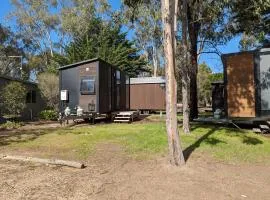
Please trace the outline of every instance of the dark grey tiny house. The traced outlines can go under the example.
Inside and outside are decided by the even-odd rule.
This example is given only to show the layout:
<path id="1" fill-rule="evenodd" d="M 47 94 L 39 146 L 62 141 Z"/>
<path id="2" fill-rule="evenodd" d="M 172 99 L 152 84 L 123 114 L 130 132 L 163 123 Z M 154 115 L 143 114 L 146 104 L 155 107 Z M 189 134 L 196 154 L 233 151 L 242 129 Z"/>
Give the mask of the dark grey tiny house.
<path id="1" fill-rule="evenodd" d="M 5 106 L 2 101 L 1 96 L 2 91 L 6 85 L 12 82 L 18 82 L 22 84 L 26 89 L 26 98 L 25 103 L 26 101 L 26 106 L 22 112 L 20 116 L 22 120 L 31 120 L 35 118 L 38 118 L 40 112 L 46 108 L 46 104 L 38 88 L 38 87 L 37 83 L 32 82 L 6 76 L 0 75 L 0 116 L 4 114 L 5 114 Z"/>
<path id="2" fill-rule="evenodd" d="M 64 66 L 59 69 L 60 85 L 60 90 L 62 91 L 66 90 L 68 95 L 68 101 L 61 101 L 61 110 L 63 111 L 67 105 L 69 107 L 72 109 L 79 105 L 85 113 L 98 113 L 103 114 L 112 112 L 117 111 L 129 110 L 129 101 L 130 103 L 129 94 L 129 77 L 122 71 L 108 63 L 100 59 L 96 58 L 95 59 L 87 60 L 80 62 Z"/>

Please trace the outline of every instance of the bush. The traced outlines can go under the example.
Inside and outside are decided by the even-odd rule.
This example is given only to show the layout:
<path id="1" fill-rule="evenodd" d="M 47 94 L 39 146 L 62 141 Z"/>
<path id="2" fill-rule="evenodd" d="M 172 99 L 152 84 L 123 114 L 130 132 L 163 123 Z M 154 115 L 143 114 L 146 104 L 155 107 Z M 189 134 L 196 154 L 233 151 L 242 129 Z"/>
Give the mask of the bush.
<path id="1" fill-rule="evenodd" d="M 57 120 L 58 116 L 58 113 L 54 110 L 44 110 L 40 112 L 40 119 L 49 120 Z"/>
<path id="2" fill-rule="evenodd" d="M 22 122 L 16 122 L 8 121 L 5 123 L 0 125 L 0 129 L 5 129 L 3 130 L 8 129 L 15 129 L 19 128 L 25 124 Z"/>
<path id="3" fill-rule="evenodd" d="M 6 114 L 10 114 L 15 116 L 20 114 L 26 106 L 26 90 L 25 86 L 21 83 L 20 82 L 12 81 L 4 87 L 2 91 L 0 91 L 2 102 L 3 100 L 1 107 L 3 107 L 6 112 Z"/>

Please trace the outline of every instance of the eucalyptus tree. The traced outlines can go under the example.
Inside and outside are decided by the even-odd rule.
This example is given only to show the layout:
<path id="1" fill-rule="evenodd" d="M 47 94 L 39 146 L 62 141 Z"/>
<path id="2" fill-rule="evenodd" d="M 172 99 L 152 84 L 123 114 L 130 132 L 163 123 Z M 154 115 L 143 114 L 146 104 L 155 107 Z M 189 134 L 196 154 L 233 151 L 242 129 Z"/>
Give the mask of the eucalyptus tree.
<path id="1" fill-rule="evenodd" d="M 219 54 L 219 52 L 216 48 L 218 44 L 224 44 L 230 36 L 230 34 L 228 34 L 223 30 L 226 25 L 226 8 L 228 5 L 228 1 L 220 0 L 206 0 L 191 0 L 188 4 L 187 10 L 188 28 L 188 36 L 190 43 L 190 49 L 189 47 L 190 55 L 190 94 L 190 118 L 193 119 L 198 116 L 197 83 L 198 63 L 198 59 L 201 53 L 214 53 Z"/>
<path id="2" fill-rule="evenodd" d="M 110 18 L 112 13 L 111 10 L 110 4 L 105 0 L 57 0 L 60 2 L 61 8 L 60 19 L 61 17 L 61 27 L 62 31 L 66 34 L 70 37 L 68 38 L 72 40 L 73 36 L 77 37 L 82 36 L 87 33 L 88 29 L 89 21 L 97 17 L 100 17 L 105 24 L 106 19 Z"/>
<path id="3" fill-rule="evenodd" d="M 230 31 L 234 34 L 242 34 L 242 37 L 240 45 L 242 49 L 254 48 L 266 42 L 269 43 L 270 41 L 270 0 L 234 0 L 229 5 L 230 12 L 231 14 L 229 20 L 228 26 Z"/>
<path id="4" fill-rule="evenodd" d="M 161 0 L 162 7 L 161 7 L 163 34 L 163 41 L 164 53 L 165 67 L 166 89 L 166 129 L 168 140 L 169 154 L 169 158 L 172 165 L 183 165 L 185 162 L 180 142 L 179 131 L 178 133 L 177 110 L 177 93 L 176 70 L 176 62 L 175 58 L 176 50 L 176 42 L 175 33 L 177 29 L 178 5 L 178 0 Z M 150 1 L 138 0 L 140 1 L 132 0 L 125 0 L 124 3 L 132 9 L 134 14 L 138 8 L 137 4 L 138 5 L 142 5 L 140 4 Z"/>
<path id="5" fill-rule="evenodd" d="M 23 62 L 23 58 L 25 54 L 23 47 L 17 39 L 17 37 L 15 33 L 11 31 L 11 29 L 0 24 L 0 75 L 5 75 L 13 77 L 20 78 L 21 78 L 22 75 L 26 76 L 23 78 L 28 78 L 28 71 L 26 67 Z"/>
<path id="6" fill-rule="evenodd" d="M 136 8 L 128 6 L 123 6 L 122 10 L 126 19 L 131 19 L 125 22 L 130 28 L 134 30 L 134 35 L 135 43 L 138 48 L 142 49 L 145 56 L 148 61 L 148 63 L 152 66 L 153 70 L 153 76 L 157 76 L 160 70 L 164 56 L 162 42 L 163 38 L 162 27 L 161 8 L 161 4 L 160 0 L 151 0 L 147 1 L 142 1 L 139 5 L 138 3 Z"/>
<path id="7" fill-rule="evenodd" d="M 182 91 L 182 95 L 183 115 L 183 130 L 186 134 L 190 133 L 190 119 L 189 121 L 190 115 L 190 107 L 189 109 L 190 101 L 190 90 L 191 92 L 190 83 L 190 54 L 189 49 L 191 45 L 188 36 L 188 27 L 188 4 L 187 0 L 181 0 L 179 6 L 181 9 L 181 14 L 182 30 L 181 28 L 182 34 L 181 38 L 182 42 L 182 46 L 180 46 L 182 51 L 180 62 L 181 66 L 178 68 L 180 68 L 180 72 Z"/>
<path id="8" fill-rule="evenodd" d="M 55 41 L 53 40 L 53 36 L 58 28 L 60 22 L 58 14 L 51 11 L 56 9 L 58 4 L 56 0 L 37 0 L 33 1 L 23 0 L 11 0 L 12 5 L 14 6 L 14 10 L 10 13 L 10 17 L 14 18 L 16 23 L 17 31 L 19 31 L 21 36 L 25 40 L 31 41 L 31 44 L 35 50 L 39 54 L 43 54 L 45 60 L 47 61 L 47 55 L 44 53 L 49 50 L 51 58 L 54 56 L 55 46 Z"/>

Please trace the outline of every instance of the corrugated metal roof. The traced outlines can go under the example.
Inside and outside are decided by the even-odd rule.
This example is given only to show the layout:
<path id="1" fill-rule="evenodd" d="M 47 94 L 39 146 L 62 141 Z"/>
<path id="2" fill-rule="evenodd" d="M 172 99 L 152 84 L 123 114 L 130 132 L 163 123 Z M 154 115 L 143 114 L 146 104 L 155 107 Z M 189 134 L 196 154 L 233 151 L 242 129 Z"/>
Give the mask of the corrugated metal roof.
<path id="1" fill-rule="evenodd" d="M 165 78 L 163 77 L 140 77 L 138 78 L 130 78 L 130 84 L 157 84 L 166 83 Z"/>

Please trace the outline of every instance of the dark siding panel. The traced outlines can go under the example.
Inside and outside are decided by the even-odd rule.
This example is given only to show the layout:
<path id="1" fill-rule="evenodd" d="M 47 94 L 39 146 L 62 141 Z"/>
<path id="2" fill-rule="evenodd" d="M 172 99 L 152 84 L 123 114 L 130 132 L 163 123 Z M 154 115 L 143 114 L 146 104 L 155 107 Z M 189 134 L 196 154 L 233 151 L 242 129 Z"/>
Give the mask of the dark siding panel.
<path id="1" fill-rule="evenodd" d="M 166 103 L 165 98 L 165 87 L 161 87 L 160 84 L 134 84 L 130 85 L 130 109 L 133 110 L 165 110 Z"/>
<path id="2" fill-rule="evenodd" d="M 88 107 L 90 103 L 91 104 L 95 104 L 96 110 L 94 111 L 99 112 L 98 107 L 97 98 L 98 92 L 99 94 L 98 88 L 99 90 L 98 81 L 98 76 L 97 78 L 98 69 L 97 71 L 99 61 L 95 61 L 95 62 L 84 64 L 74 68 L 77 68 L 79 71 L 79 75 L 78 82 L 76 83 L 78 86 L 79 104 L 83 109 L 85 111 L 89 111 Z M 80 90 L 80 86 L 81 78 L 87 76 L 95 76 L 96 80 L 95 87 L 95 94 L 93 95 L 87 95 L 81 94 Z"/>
<path id="3" fill-rule="evenodd" d="M 61 84 L 60 89 L 63 90 L 68 90 L 69 96 L 69 101 L 67 105 L 68 106 L 72 109 L 74 109 L 75 106 L 79 105 L 79 91 L 80 93 L 79 83 L 78 68 L 69 68 L 61 71 Z M 62 106 L 62 112 L 65 108 L 65 105 Z"/>
<path id="4" fill-rule="evenodd" d="M 110 84 L 112 84 L 111 88 L 111 92 L 112 96 L 111 99 L 112 103 L 111 101 L 112 105 L 112 111 L 113 111 L 117 110 L 116 101 L 117 97 L 116 88 L 116 70 L 117 69 L 113 68 L 111 70 L 111 79 L 112 83 Z"/>
<path id="5" fill-rule="evenodd" d="M 121 72 L 121 79 L 120 94 L 120 110 L 126 110 L 126 76 L 124 72 Z"/>
<path id="6" fill-rule="evenodd" d="M 126 110 L 130 110 L 130 79 L 127 75 L 126 78 Z"/>
<path id="7" fill-rule="evenodd" d="M 100 62 L 99 69 L 99 80 L 100 78 L 99 86 L 99 92 L 100 90 L 99 97 L 99 101 L 100 113 L 107 113 L 111 111 L 111 66 L 108 64 L 104 62 Z"/>

